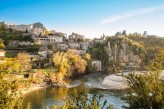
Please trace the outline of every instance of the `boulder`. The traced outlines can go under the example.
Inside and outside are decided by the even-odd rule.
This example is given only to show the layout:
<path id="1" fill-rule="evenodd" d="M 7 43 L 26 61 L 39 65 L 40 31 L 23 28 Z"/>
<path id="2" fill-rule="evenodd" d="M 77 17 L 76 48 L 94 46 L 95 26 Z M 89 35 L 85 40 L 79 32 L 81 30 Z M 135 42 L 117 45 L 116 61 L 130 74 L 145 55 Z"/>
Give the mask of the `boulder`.
<path id="1" fill-rule="evenodd" d="M 104 80 L 102 82 L 103 87 L 108 88 L 106 89 L 119 90 L 123 90 L 129 88 L 128 84 L 127 79 L 121 76 L 119 76 L 112 74 L 114 75 L 110 75 L 104 78 Z"/>

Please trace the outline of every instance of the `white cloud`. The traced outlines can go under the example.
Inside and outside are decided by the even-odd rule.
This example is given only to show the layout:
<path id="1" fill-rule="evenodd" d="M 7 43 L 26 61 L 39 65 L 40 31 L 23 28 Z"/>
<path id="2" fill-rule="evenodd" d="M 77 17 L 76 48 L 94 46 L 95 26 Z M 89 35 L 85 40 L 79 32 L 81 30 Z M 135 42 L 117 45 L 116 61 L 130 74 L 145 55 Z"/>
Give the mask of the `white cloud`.
<path id="1" fill-rule="evenodd" d="M 101 23 L 104 24 L 108 24 L 116 22 L 121 20 L 124 19 L 136 16 L 150 13 L 160 10 L 164 10 L 164 5 L 159 5 L 161 6 L 157 6 L 148 8 L 143 8 L 136 10 L 130 11 L 126 13 L 119 15 L 112 16 L 104 19 L 102 19 Z"/>

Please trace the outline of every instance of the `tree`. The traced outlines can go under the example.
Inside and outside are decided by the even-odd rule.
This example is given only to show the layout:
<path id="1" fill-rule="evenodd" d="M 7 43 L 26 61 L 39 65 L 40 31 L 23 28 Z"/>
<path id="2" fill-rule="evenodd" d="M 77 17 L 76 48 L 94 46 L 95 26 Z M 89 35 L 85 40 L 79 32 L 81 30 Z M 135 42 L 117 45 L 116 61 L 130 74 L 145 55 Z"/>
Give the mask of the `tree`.
<path id="1" fill-rule="evenodd" d="M 62 52 L 58 52 L 54 54 L 53 55 L 52 62 L 53 60 L 54 67 L 58 69 L 58 72 L 62 74 L 64 78 L 65 77 L 69 77 L 73 75 L 77 75 L 80 74 L 85 73 L 87 63 L 84 59 L 83 60 L 81 56 L 77 54 L 75 50 L 68 50 L 66 53 Z"/>
<path id="2" fill-rule="evenodd" d="M 87 52 L 84 56 L 84 59 L 88 61 L 91 59 L 91 55 L 88 53 Z"/>
<path id="3" fill-rule="evenodd" d="M 127 75 L 129 76 L 123 76 L 126 77 L 129 83 L 130 89 L 130 90 L 126 96 L 122 98 L 130 105 L 126 106 L 122 106 L 126 109 L 137 109 L 141 108 L 146 109 L 163 109 L 164 107 L 164 87 L 164 81 L 163 83 L 160 79 L 160 74 L 163 67 L 162 66 L 164 59 L 164 54 L 162 51 L 162 53 L 157 55 L 156 58 L 151 61 L 147 67 L 146 65 L 147 72 L 144 74 L 134 74 L 134 73 Z"/>
<path id="4" fill-rule="evenodd" d="M 5 22 L 1 22 L 3 23 L 0 25 L 0 30 L 5 30 L 6 29 L 6 25 Z"/>
<path id="5" fill-rule="evenodd" d="M 30 58 L 29 54 L 25 53 L 18 53 L 16 60 L 17 60 L 17 61 L 20 65 L 20 71 L 22 72 L 23 71 L 27 71 L 31 69 L 32 65 L 30 61 L 31 61 Z"/>
<path id="6" fill-rule="evenodd" d="M 122 33 L 122 34 L 126 36 L 127 34 L 125 29 Z"/>
<path id="7" fill-rule="evenodd" d="M 113 105 L 109 105 L 108 107 L 107 102 L 107 100 L 104 100 L 102 103 L 103 96 L 99 95 L 101 96 L 94 95 L 90 97 L 88 97 L 88 95 L 84 93 L 82 93 L 76 96 L 72 94 L 71 93 L 70 97 L 68 97 L 64 105 L 65 106 L 58 107 L 54 105 L 52 108 L 55 109 L 105 109 L 103 108 L 110 109 L 114 109 Z M 49 107 L 46 108 L 49 109 Z"/>
<path id="8" fill-rule="evenodd" d="M 13 73 L 17 73 L 19 69 L 20 64 L 17 63 L 19 62 L 16 62 L 14 58 L 5 58 L 6 62 L 4 64 L 0 64 L 0 75 L 3 75 Z"/>
<path id="9" fill-rule="evenodd" d="M 6 80 L 3 80 L 1 77 L 0 80 L 0 109 L 22 109 L 22 99 L 17 95 L 21 93 L 16 92 L 18 91 L 17 88 L 18 88 L 17 86 L 17 82 L 15 81 L 10 81 L 10 82 Z"/>
<path id="10" fill-rule="evenodd" d="M 0 49 L 4 49 L 5 47 L 4 42 L 1 38 L 0 40 Z"/>
<path id="11" fill-rule="evenodd" d="M 25 33 L 28 33 L 28 29 L 26 29 Z"/>
<path id="12" fill-rule="evenodd" d="M 0 43 L 0 49 L 4 49 L 5 47 L 6 46 L 2 43 Z"/>

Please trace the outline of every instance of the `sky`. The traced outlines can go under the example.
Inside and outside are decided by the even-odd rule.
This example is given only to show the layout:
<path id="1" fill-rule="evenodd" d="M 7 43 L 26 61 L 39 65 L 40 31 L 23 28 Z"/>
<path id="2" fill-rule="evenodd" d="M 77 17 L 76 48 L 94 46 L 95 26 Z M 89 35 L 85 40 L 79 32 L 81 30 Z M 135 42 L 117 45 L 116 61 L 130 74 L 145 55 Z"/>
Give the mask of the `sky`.
<path id="1" fill-rule="evenodd" d="M 116 32 L 125 30 L 129 33 L 137 32 L 142 33 L 146 31 L 150 34 L 164 37 L 164 0 L 0 0 L 0 22 L 3 21 L 10 23 L 21 24 L 31 24 L 35 22 L 39 22 L 43 23 L 45 27 L 49 30 L 53 30 L 66 33 L 69 35 L 73 32 L 78 33 L 84 35 L 89 38 L 100 37 L 103 33 L 106 35 L 114 35 Z"/>

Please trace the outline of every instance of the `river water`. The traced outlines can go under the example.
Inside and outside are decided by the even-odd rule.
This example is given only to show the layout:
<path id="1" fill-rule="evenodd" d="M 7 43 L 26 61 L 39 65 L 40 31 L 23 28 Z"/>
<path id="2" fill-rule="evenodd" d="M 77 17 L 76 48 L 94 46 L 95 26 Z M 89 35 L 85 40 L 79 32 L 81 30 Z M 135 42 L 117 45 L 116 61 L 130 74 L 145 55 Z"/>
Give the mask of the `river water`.
<path id="1" fill-rule="evenodd" d="M 54 105 L 59 106 L 63 105 L 68 96 L 72 94 L 77 95 L 83 92 L 87 93 L 88 96 L 97 95 L 101 95 L 103 96 L 100 103 L 104 101 L 105 100 L 107 100 L 107 102 L 106 106 L 110 106 L 108 105 L 111 104 L 113 105 L 115 109 L 122 109 L 121 105 L 122 106 L 124 104 L 126 105 L 125 101 L 121 100 L 121 97 L 126 93 L 123 91 L 114 91 L 103 88 L 103 87 L 101 84 L 105 76 L 106 78 L 107 74 L 99 73 L 93 73 L 91 74 L 90 74 L 73 78 L 65 81 L 70 84 L 68 86 L 67 88 L 59 88 L 53 87 L 44 89 L 40 89 L 35 91 L 33 91 L 25 95 L 24 100 L 24 107 L 26 107 L 28 102 L 31 102 L 32 108 L 33 109 L 46 109 L 47 106 L 51 107 Z"/>

